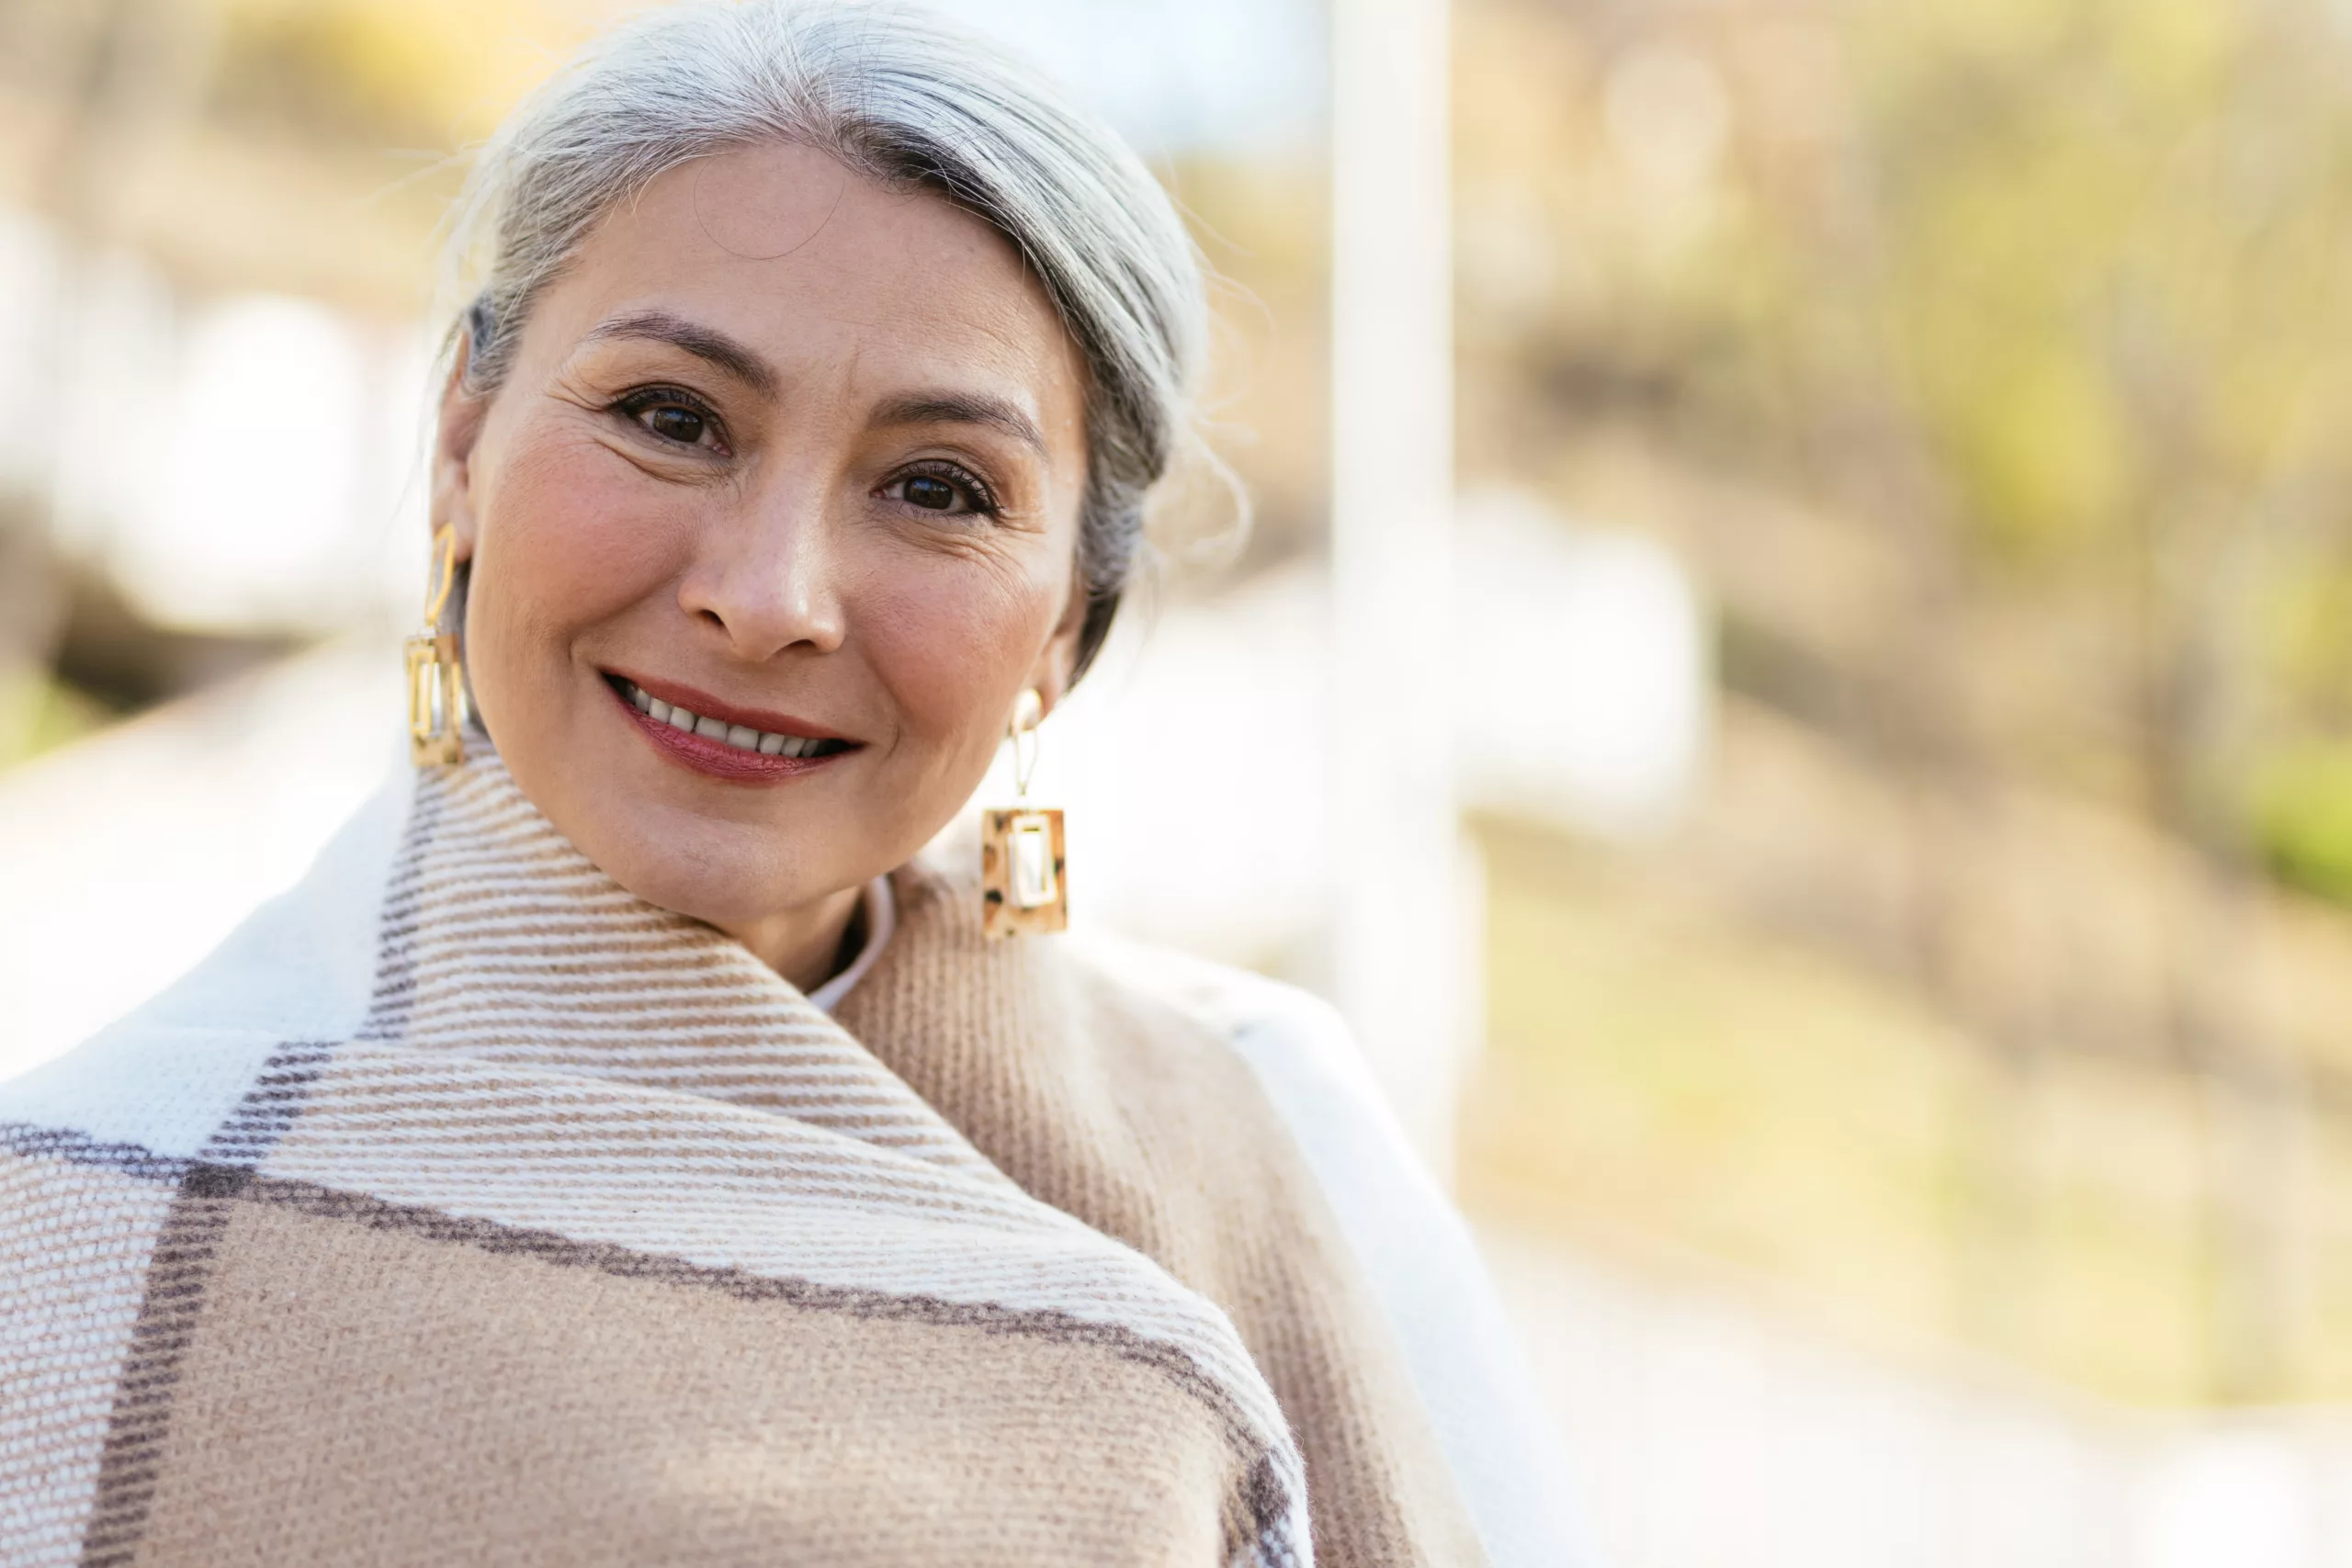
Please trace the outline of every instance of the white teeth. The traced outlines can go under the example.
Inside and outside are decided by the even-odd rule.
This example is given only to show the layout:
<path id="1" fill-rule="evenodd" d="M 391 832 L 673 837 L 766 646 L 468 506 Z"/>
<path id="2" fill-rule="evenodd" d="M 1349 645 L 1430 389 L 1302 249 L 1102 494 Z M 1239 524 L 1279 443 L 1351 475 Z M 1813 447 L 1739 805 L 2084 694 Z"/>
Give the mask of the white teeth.
<path id="1" fill-rule="evenodd" d="M 658 722 L 664 722 L 678 729 L 721 741 L 736 749 L 771 756 L 797 758 L 815 753 L 820 743 L 818 739 L 760 731 L 748 726 L 729 725 L 719 719 L 699 716 L 654 697 L 632 682 L 621 682 L 631 705 Z"/>

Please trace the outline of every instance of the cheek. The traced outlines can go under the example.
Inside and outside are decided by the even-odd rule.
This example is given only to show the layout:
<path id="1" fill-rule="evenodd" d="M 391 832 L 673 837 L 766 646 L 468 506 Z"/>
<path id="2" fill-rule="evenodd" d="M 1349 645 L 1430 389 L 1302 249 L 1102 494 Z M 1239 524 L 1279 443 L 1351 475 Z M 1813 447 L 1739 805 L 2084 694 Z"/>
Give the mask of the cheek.
<path id="1" fill-rule="evenodd" d="M 615 616 L 673 581 L 692 525 L 678 504 L 653 504 L 644 479 L 594 440 L 560 427 L 520 430 L 502 457 L 495 489 L 483 498 L 481 536 L 477 547 L 475 581 L 501 631 L 532 639 L 565 635 Z"/>
<path id="2" fill-rule="evenodd" d="M 1000 561 L 933 560 L 920 570 L 878 574 L 866 598 L 863 619 L 869 658 L 912 735 L 951 772 L 971 771 L 973 755 L 984 769 L 1013 699 L 1029 676 L 1060 615 L 1060 584 L 1052 573 Z"/>

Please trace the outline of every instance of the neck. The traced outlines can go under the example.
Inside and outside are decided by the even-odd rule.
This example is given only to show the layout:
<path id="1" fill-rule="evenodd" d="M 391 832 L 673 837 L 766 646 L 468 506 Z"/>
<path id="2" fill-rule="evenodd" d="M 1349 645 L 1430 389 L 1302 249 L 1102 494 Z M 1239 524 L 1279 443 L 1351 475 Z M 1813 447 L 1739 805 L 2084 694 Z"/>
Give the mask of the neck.
<path id="1" fill-rule="evenodd" d="M 816 989 L 841 969 L 845 935 L 857 914 L 865 890 L 861 884 L 795 909 L 750 922 L 714 924 L 804 993 Z"/>

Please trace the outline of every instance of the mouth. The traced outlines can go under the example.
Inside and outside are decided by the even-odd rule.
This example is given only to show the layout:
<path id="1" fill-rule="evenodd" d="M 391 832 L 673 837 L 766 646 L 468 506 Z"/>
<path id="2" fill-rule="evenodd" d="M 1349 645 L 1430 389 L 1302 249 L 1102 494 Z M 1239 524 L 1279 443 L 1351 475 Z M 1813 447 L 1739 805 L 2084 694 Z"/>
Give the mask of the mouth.
<path id="1" fill-rule="evenodd" d="M 649 686 L 612 671 L 603 675 L 628 717 L 662 755 L 700 773 L 737 782 L 769 783 L 797 777 L 862 748 L 860 743 L 787 716 L 742 709 L 700 693 L 660 682 Z"/>

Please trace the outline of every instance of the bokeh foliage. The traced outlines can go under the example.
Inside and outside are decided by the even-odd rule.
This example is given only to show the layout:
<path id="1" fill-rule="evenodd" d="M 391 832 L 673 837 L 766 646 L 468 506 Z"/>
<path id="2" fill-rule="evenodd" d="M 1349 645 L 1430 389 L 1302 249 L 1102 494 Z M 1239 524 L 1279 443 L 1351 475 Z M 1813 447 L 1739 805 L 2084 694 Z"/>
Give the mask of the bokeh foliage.
<path id="1" fill-rule="evenodd" d="M 2249 834 L 2278 874 L 2335 897 L 2324 840 L 2352 831 L 2352 801 L 2336 771 L 2301 761 L 2352 706 L 2352 23 L 2323 0 L 1927 0 L 1900 5 L 1566 6 L 1489 0 L 1464 22 L 1464 339 L 1508 368 L 1493 388 L 1472 388 L 1463 446 L 1474 461 L 1525 477 L 1530 447 L 1570 451 L 1600 432 L 1632 428 L 1718 470 L 1831 507 L 1885 548 L 1914 592 L 1946 606 L 1933 630 L 1967 641 L 2006 605 L 2068 620 L 2086 661 L 2043 684 L 2020 649 L 1978 650 L 1998 672 L 1954 676 L 1905 643 L 1929 629 L 1905 604 L 1884 637 L 1891 661 L 1915 660 L 1958 733 L 2013 768 L 2110 736 L 2121 761 L 2080 771 L 2216 845 Z M 1843 604 L 1822 614 L 1867 620 L 1889 606 Z"/>
<path id="2" fill-rule="evenodd" d="M 1718 605 L 1729 728 L 1751 707 L 1811 733 L 1825 767 L 1915 824 L 1894 907 L 1853 908 L 1820 871 L 1884 851 L 1884 837 L 1839 840 L 1835 811 L 1767 830 L 1794 845 L 1765 916 L 1717 908 L 1668 956 L 1628 951 L 1623 931 L 1659 896 L 1645 876 L 1497 876 L 1493 1034 L 1465 1180 L 1502 1202 L 1630 1215 L 1699 1252 L 2137 1401 L 2274 1398 L 2346 1387 L 2352 1343 L 2316 1324 L 2352 1267 L 2328 1198 L 2340 1179 L 2346 1041 L 2322 997 L 2346 953 L 2352 880 L 2352 11 L 2324 0 L 1760 0 L 1733 7 L 1690 0 L 1474 0 L 1457 13 L 1463 454 L 1469 478 L 1525 485 L 1583 514 L 1672 536 Z M 1731 755 L 1715 784 L 1753 823 L 1771 820 L 1767 790 Z M 1686 854 L 1646 874 L 1728 886 L 1755 869 Z M 2144 951 L 2130 974 L 2085 956 L 2126 924 Z M 1668 1001 L 1744 996 L 1746 1021 Z"/>

